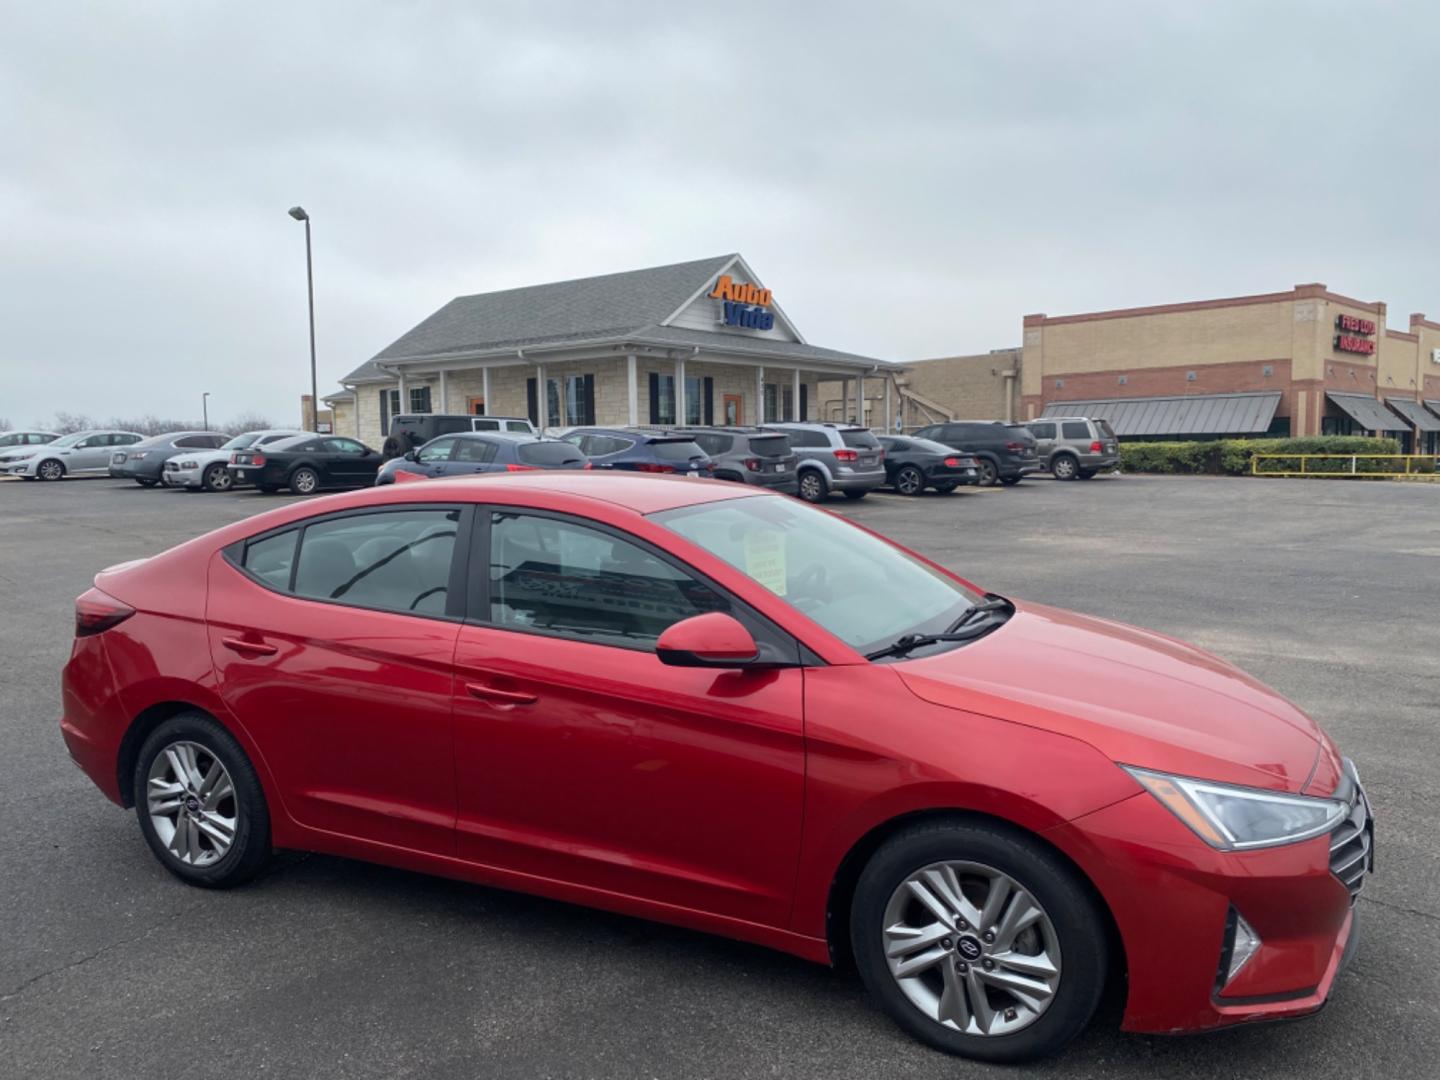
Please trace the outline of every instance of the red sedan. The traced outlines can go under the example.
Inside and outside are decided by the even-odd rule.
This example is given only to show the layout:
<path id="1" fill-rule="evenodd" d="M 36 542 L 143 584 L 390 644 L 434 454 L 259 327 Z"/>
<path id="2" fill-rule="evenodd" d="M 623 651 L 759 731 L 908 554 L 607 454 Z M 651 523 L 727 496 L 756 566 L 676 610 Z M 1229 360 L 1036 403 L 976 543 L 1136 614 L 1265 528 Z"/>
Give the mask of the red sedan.
<path id="1" fill-rule="evenodd" d="M 873 996 L 902 1027 L 937 1048 L 990 1060 L 1016 1060 L 1057 1050 L 1087 1024 L 1109 979 L 1124 986 L 1126 1030 L 1175 1033 L 1318 1011 L 1354 941 L 1354 899 L 1371 864 L 1371 814 L 1352 765 L 1297 707 L 1221 660 L 1159 634 L 996 596 L 873 533 L 797 500 L 723 483 L 587 473 L 523 473 L 489 482 L 437 481 L 376 489 L 288 506 L 218 530 L 150 559 L 106 570 L 77 602 L 74 653 L 64 672 L 64 739 L 74 759 L 112 801 L 132 807 L 155 857 L 185 882 L 215 888 L 245 881 L 280 847 L 330 852 L 544 895 L 746 939 L 825 963 L 852 957 Z"/>

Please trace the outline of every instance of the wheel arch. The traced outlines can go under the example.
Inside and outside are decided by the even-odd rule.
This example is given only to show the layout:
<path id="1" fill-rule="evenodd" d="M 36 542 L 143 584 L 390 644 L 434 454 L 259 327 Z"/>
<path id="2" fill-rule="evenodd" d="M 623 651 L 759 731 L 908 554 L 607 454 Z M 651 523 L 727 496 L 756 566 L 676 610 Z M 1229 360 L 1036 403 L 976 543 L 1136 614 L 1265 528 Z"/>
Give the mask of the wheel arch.
<path id="1" fill-rule="evenodd" d="M 34 475 L 40 478 L 40 470 L 45 464 L 53 463 L 60 468 L 62 477 L 68 473 L 68 469 L 63 460 L 57 457 L 49 456 L 41 456 L 34 466 Z"/>
<path id="2" fill-rule="evenodd" d="M 831 882 L 826 901 L 825 932 L 832 965 L 843 968 L 854 967 L 850 940 L 849 923 L 855 888 L 861 873 L 871 857 L 886 841 L 906 828 L 923 823 L 983 824 L 1013 833 L 1044 848 L 1067 865 L 1095 901 L 1105 920 L 1106 947 L 1111 959 L 1107 996 L 1125 984 L 1128 965 L 1123 942 L 1115 916 L 1100 889 L 1076 861 L 1042 834 L 1003 817 L 974 810 L 953 807 L 921 809 L 897 815 L 877 824 L 857 840 L 840 860 Z"/>

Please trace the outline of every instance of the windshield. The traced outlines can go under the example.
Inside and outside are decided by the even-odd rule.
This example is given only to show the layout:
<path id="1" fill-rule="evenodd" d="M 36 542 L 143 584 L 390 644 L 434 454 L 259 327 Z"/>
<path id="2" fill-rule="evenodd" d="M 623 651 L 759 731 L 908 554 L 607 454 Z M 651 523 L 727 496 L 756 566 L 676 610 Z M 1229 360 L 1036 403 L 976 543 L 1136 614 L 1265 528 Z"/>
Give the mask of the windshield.
<path id="1" fill-rule="evenodd" d="M 794 500 L 754 496 L 654 513 L 653 519 L 747 574 L 862 654 L 888 644 L 904 633 L 942 633 L 981 599 L 954 580 L 882 540 L 825 511 Z"/>
<path id="2" fill-rule="evenodd" d="M 260 436 L 259 433 L 249 433 L 247 434 L 237 435 L 222 445 L 219 449 L 226 450 L 242 449 L 250 446 L 258 440 Z"/>
<path id="3" fill-rule="evenodd" d="M 50 444 L 52 448 L 65 447 L 73 446 L 83 439 L 89 436 L 92 432 L 82 431 L 63 436 Z"/>

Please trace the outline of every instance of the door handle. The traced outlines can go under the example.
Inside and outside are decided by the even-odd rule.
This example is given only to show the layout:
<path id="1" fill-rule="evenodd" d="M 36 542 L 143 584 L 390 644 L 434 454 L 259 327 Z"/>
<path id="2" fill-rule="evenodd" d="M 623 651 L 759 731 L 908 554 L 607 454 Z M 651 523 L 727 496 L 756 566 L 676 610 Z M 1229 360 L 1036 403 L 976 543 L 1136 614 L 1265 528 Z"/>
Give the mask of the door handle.
<path id="1" fill-rule="evenodd" d="M 538 699 L 538 695 L 532 692 L 504 690 L 477 683 L 467 683 L 466 688 L 468 693 L 477 699 L 499 705 L 509 706 L 534 704 Z"/>
<path id="2" fill-rule="evenodd" d="M 275 655 L 278 651 L 278 646 L 263 642 L 248 641 L 240 638 L 228 637 L 222 639 L 222 643 L 225 647 L 243 655 L 260 656 Z"/>

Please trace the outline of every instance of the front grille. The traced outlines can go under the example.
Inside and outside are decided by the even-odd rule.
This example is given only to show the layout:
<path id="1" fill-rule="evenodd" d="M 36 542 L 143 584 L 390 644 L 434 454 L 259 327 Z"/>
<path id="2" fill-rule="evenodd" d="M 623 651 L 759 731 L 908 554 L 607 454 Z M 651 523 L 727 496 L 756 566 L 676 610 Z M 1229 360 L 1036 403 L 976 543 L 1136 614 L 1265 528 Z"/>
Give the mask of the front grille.
<path id="1" fill-rule="evenodd" d="M 1366 875 L 1373 870 L 1373 819 L 1365 793 L 1352 773 L 1354 796 L 1350 814 L 1333 829 L 1330 835 L 1330 870 L 1348 889 L 1353 904 L 1362 889 Z"/>

